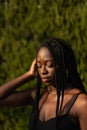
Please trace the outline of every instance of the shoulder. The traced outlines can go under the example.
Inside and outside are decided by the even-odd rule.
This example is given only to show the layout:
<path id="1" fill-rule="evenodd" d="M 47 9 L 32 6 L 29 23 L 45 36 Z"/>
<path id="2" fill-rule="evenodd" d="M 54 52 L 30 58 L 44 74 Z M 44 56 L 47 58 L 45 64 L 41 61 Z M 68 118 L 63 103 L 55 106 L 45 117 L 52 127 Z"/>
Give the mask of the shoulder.
<path id="1" fill-rule="evenodd" d="M 86 105 L 87 105 L 87 94 L 83 93 L 82 92 L 79 96 L 77 102 L 78 100 L 78 105 L 82 107 Z"/>
<path id="2" fill-rule="evenodd" d="M 78 101 L 77 104 L 77 111 L 76 112 L 78 113 L 76 113 L 79 120 L 80 125 L 81 129 L 82 130 L 87 130 L 87 94 L 80 94 L 77 101 Z"/>
<path id="3" fill-rule="evenodd" d="M 75 109 L 76 108 L 77 115 L 80 116 L 83 114 L 86 114 L 87 117 L 87 94 L 81 93 L 78 97 L 76 103 L 75 107 L 76 105 Z"/>

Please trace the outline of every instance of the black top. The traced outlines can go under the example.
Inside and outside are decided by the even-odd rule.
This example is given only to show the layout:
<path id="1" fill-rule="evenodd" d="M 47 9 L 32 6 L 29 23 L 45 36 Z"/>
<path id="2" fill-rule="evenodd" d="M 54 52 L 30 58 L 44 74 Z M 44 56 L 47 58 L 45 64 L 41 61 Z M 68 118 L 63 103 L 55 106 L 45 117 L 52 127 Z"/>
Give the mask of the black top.
<path id="1" fill-rule="evenodd" d="M 40 121 L 42 120 L 38 119 L 36 130 L 80 130 L 80 127 L 78 119 L 76 121 L 74 117 L 69 114 L 69 112 L 72 106 L 81 92 L 79 93 L 74 95 L 69 102 L 65 105 L 64 110 L 65 108 L 67 112 L 65 113 L 67 114 L 62 115 L 57 117 L 57 120 L 56 119 L 55 117 L 50 119 L 46 121 Z M 57 123 L 55 122 L 57 121 Z"/>

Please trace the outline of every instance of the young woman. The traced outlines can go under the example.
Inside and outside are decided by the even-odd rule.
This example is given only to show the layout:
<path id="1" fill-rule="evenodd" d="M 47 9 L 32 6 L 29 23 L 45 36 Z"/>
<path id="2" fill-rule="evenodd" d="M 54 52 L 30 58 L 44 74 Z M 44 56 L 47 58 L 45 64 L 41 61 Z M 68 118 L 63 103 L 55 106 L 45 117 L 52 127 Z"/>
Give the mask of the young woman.
<path id="1" fill-rule="evenodd" d="M 75 60 L 73 52 L 71 48 L 64 40 L 60 39 L 50 39 L 41 44 L 41 45 L 38 50 L 36 58 L 33 62 L 29 71 L 15 79 L 5 84 L 0 87 L 0 105 L 16 106 L 27 105 L 33 105 L 33 108 L 29 124 L 29 130 L 81 130 L 87 130 L 87 95 L 84 87 L 77 71 L 76 63 Z M 25 90 L 18 92 L 14 92 L 14 90 L 20 86 L 28 81 L 32 80 L 37 77 L 37 84 L 35 87 Z M 43 88 L 41 83 L 45 84 L 44 85 Z"/>

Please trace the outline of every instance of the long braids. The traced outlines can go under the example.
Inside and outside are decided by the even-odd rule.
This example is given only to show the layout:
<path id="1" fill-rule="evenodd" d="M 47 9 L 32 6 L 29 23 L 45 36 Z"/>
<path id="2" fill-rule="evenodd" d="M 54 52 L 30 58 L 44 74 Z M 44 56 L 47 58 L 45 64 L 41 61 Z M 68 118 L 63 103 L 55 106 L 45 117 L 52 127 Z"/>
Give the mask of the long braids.
<path id="1" fill-rule="evenodd" d="M 56 64 L 60 65 L 59 66 L 58 70 L 55 71 L 55 81 L 57 93 L 57 99 L 56 112 L 55 110 L 56 114 L 56 120 L 57 122 L 57 117 L 61 114 L 62 106 L 64 95 L 64 90 L 69 88 L 69 87 L 73 88 L 74 87 L 79 89 L 84 92 L 86 92 L 83 85 L 78 73 L 77 70 L 75 58 L 72 50 L 69 44 L 67 44 L 64 40 L 55 38 L 54 39 L 50 39 L 41 44 L 40 48 L 38 50 L 42 47 L 44 47 L 48 48 L 54 60 L 54 65 L 56 70 Z M 35 103 L 33 109 L 32 117 L 31 118 L 30 130 L 35 130 L 36 126 L 36 123 L 38 119 L 39 113 L 38 108 L 39 110 L 38 106 L 39 104 L 40 94 L 41 80 L 38 73 L 37 80 L 37 85 L 36 96 Z M 67 77 L 69 81 L 70 79 L 70 81 L 72 85 L 70 86 L 65 86 L 64 81 Z M 60 100 L 60 94 L 62 98 L 61 102 Z M 56 126 L 58 126 L 57 124 Z"/>
<path id="2" fill-rule="evenodd" d="M 37 85 L 36 90 L 35 101 L 34 102 L 32 111 L 29 122 L 29 130 L 35 130 L 36 129 L 36 125 L 38 120 L 39 112 L 39 107 L 38 109 L 40 96 L 41 80 L 39 75 L 37 72 Z"/>
<path id="3" fill-rule="evenodd" d="M 57 92 L 57 99 L 56 112 L 55 110 L 56 114 L 56 122 L 57 120 L 58 115 L 60 115 L 61 110 L 63 101 L 64 93 L 63 83 L 64 77 L 65 66 L 64 62 L 64 56 L 62 48 L 60 44 L 59 44 L 57 39 L 52 39 L 45 41 L 42 46 L 45 47 L 47 47 L 49 50 L 54 60 L 54 65 L 56 70 L 56 64 L 59 64 L 60 68 L 58 71 L 55 71 L 55 81 Z M 60 104 L 60 96 L 62 93 L 62 99 Z M 63 60 L 61 60 L 62 58 Z M 58 76 L 59 75 L 61 76 Z"/>
<path id="4" fill-rule="evenodd" d="M 61 44 L 64 52 L 65 66 L 66 74 L 67 72 L 66 76 L 68 76 L 68 77 L 71 82 L 72 83 L 71 88 L 73 87 L 74 89 L 74 87 L 81 90 L 82 92 L 86 93 L 85 89 L 81 80 L 79 74 L 77 70 L 77 67 L 75 57 L 73 51 L 70 46 L 66 41 L 60 39 Z"/>

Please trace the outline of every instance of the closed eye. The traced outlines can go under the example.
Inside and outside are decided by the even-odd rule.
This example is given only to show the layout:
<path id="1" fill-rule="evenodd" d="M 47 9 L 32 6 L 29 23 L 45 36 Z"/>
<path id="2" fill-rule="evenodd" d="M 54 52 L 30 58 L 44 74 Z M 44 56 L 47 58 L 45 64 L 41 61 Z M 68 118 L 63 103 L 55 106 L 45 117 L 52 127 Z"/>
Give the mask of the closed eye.
<path id="1" fill-rule="evenodd" d="M 39 63 L 37 63 L 37 67 L 40 68 L 41 68 L 41 64 Z"/>
<path id="2" fill-rule="evenodd" d="M 48 63 L 47 61 L 47 66 L 50 67 L 54 67 L 54 63 L 49 61 Z"/>

